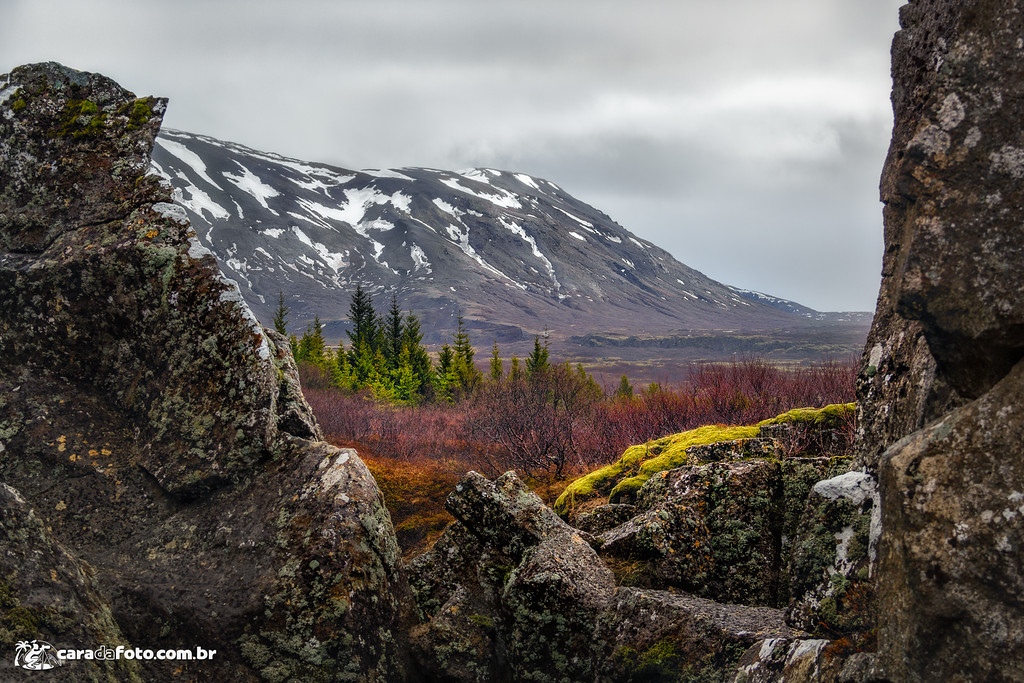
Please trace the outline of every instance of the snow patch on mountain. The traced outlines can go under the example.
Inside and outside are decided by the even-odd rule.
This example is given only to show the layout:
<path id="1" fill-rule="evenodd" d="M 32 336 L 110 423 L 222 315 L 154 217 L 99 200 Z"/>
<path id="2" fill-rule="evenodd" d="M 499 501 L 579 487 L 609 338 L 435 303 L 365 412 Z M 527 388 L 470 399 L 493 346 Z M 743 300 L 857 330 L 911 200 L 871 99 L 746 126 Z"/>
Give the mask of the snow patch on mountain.
<path id="1" fill-rule="evenodd" d="M 542 262 L 553 284 L 555 290 L 560 289 L 560 285 L 556 276 L 554 268 L 552 263 L 540 250 L 535 239 L 526 232 L 523 227 L 502 217 L 497 217 L 501 225 L 521 238 L 531 247 L 532 254 Z"/>
<path id="2" fill-rule="evenodd" d="M 593 224 L 578 217 L 556 206 L 554 208 L 563 214 L 580 224 L 586 228 L 588 228 L 590 232 L 594 232 L 593 228 Z"/>
<path id="3" fill-rule="evenodd" d="M 239 175 L 223 172 L 223 176 L 238 188 L 254 197 L 263 208 L 276 216 L 280 215 L 268 206 L 267 199 L 278 196 L 279 192 L 269 185 L 265 184 L 256 174 L 236 160 L 233 161 L 243 172 Z M 241 210 L 239 206 L 239 213 L 241 218 Z"/>
<path id="4" fill-rule="evenodd" d="M 292 226 L 291 230 L 302 243 L 310 247 L 318 254 L 325 264 L 332 268 L 336 273 L 348 265 L 347 254 L 331 252 L 321 243 L 315 242 L 311 239 L 297 226 Z"/>
<path id="5" fill-rule="evenodd" d="M 527 175 L 523 174 L 514 174 L 515 178 L 524 184 L 538 191 L 542 191 L 540 187 L 536 183 L 533 178 Z"/>
<path id="6" fill-rule="evenodd" d="M 161 137 L 158 137 L 155 142 L 160 145 L 171 154 L 190 167 L 195 173 L 212 186 L 223 192 L 223 188 L 219 185 L 208 175 L 206 164 L 199 155 L 178 142 Z"/>
<path id="7" fill-rule="evenodd" d="M 442 184 L 446 185 L 452 189 L 489 202 L 506 209 L 522 209 L 522 205 L 514 195 L 506 191 L 499 188 L 492 188 L 499 194 L 494 194 L 479 192 L 464 186 L 459 183 L 458 179 L 452 178 L 446 178 L 440 181 Z"/>
<path id="8" fill-rule="evenodd" d="M 228 211 L 218 204 L 204 191 L 190 183 L 182 189 L 174 189 L 174 200 L 202 217 L 208 223 L 212 224 L 212 220 L 221 220 L 226 219 L 231 215 Z M 210 219 L 206 218 L 204 212 L 210 213 Z M 188 178 L 182 178 L 186 183 Z M 185 198 L 185 192 L 189 194 Z"/>

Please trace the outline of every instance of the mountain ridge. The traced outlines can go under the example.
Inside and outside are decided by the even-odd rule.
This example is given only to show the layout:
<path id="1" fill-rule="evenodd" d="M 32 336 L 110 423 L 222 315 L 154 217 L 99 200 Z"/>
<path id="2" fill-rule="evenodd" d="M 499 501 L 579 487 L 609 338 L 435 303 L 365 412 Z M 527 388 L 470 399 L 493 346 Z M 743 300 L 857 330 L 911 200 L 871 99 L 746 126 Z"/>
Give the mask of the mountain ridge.
<path id="1" fill-rule="evenodd" d="M 555 338 L 597 332 L 663 333 L 670 331 L 786 328 L 827 316 L 795 303 L 718 283 L 622 227 L 601 211 L 573 197 L 553 182 L 521 173 L 487 168 L 452 171 L 415 167 L 353 170 L 299 160 L 200 135 L 164 128 L 153 151 L 153 168 L 173 185 L 176 201 L 186 209 L 200 242 L 214 253 L 228 277 L 234 279 L 259 318 L 268 324 L 282 292 L 298 327 L 319 316 L 329 336 L 339 335 L 345 327 L 350 294 L 358 283 L 375 296 L 395 294 L 401 307 L 420 316 L 429 343 L 443 340 L 461 313 L 468 327 L 503 342 L 523 339 L 550 328 Z"/>

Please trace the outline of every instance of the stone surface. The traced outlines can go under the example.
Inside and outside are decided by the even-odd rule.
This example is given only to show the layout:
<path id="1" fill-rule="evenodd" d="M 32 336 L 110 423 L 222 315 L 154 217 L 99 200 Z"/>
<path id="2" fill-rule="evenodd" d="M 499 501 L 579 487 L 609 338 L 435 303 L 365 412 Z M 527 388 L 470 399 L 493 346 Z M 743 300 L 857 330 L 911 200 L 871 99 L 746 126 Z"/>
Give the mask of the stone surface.
<path id="1" fill-rule="evenodd" d="M 612 605 L 602 617 L 598 636 L 603 648 L 596 680 L 601 683 L 625 681 L 692 681 L 713 682 L 730 680 L 740 657 L 754 642 L 767 638 L 798 638 L 801 633 L 785 626 L 781 611 L 769 608 L 722 604 L 684 594 L 622 587 L 617 593 Z"/>
<path id="2" fill-rule="evenodd" d="M 46 64 L 21 67 L 0 78 L 0 459 L 0 480 L 16 487 L 55 540 L 95 570 L 95 584 L 109 602 L 111 619 L 127 642 L 154 648 L 201 646 L 219 651 L 213 662 L 141 662 L 140 678 L 148 680 L 403 680 L 404 612 L 409 602 L 391 522 L 373 478 L 355 453 L 312 440 L 321 434 L 301 394 L 287 342 L 264 331 L 210 255 L 199 247 L 181 209 L 169 204 L 170 190 L 144 174 L 163 110 L 163 100 L 136 97 L 103 77 Z M 20 584 L 2 613 L 33 603 L 31 591 Z M 55 555 L 40 567 L 43 576 L 60 575 L 72 564 Z M 83 597 L 75 618 L 87 624 L 94 609 Z"/>
<path id="3" fill-rule="evenodd" d="M 893 42 L 895 132 L 882 180 L 882 195 L 886 205 L 887 245 L 898 249 L 885 280 L 898 314 L 919 322 L 942 375 L 959 394 L 973 399 L 993 385 L 1024 355 L 1024 311 L 1019 296 L 1024 287 L 1024 235 L 1017 221 L 1024 207 L 1024 154 L 1017 124 L 1019 111 L 1024 104 L 1024 70 L 1017 41 L 1022 29 L 1019 3 L 926 1 L 918 0 L 901 10 L 902 29 Z"/>
<path id="4" fill-rule="evenodd" d="M 0 661 L 0 677 L 4 680 L 21 680 L 25 672 L 15 668 L 14 657 L 19 643 L 41 640 L 59 649 L 93 649 L 102 644 L 112 648 L 128 645 L 112 615 L 110 606 L 95 580 L 93 570 L 74 555 L 56 539 L 17 491 L 0 483 L 0 599 L 0 650 L 5 654 Z M 57 669 L 48 674 L 34 674 L 51 677 L 55 674 L 63 681 L 84 681 L 107 680 L 142 681 L 137 662 L 130 660 L 76 660 L 57 661 Z"/>
<path id="5" fill-rule="evenodd" d="M 861 414 L 860 457 L 869 474 L 878 473 L 882 529 L 875 572 L 878 597 L 878 664 L 894 680 L 1021 680 L 1021 616 L 1019 602 L 1021 568 L 1019 515 L 1014 500 L 1024 488 L 1020 411 L 1021 359 L 1024 355 L 1024 285 L 1020 266 L 1024 261 L 1024 236 L 1020 224 L 1024 201 L 1019 114 L 1024 103 L 1024 17 L 1021 2 L 988 0 L 914 0 L 901 9 L 901 31 L 894 37 L 892 53 L 894 130 L 880 186 L 885 208 L 885 251 L 878 310 L 868 342 L 858 385 Z"/>
<path id="6" fill-rule="evenodd" d="M 626 522 L 638 513 L 638 507 L 628 504 L 607 504 L 595 508 L 589 511 L 576 516 L 573 523 L 576 528 L 592 534 L 600 534 L 610 530 Z"/>
<path id="7" fill-rule="evenodd" d="M 413 631 L 419 669 L 446 672 L 441 679 L 465 681 L 513 680 L 559 681 L 593 680 L 595 635 L 598 619 L 616 591 L 612 575 L 581 533 L 566 524 L 511 472 L 491 481 L 472 471 L 459 484 L 445 505 L 457 520 L 428 552 L 410 564 L 410 580 L 424 624 Z M 470 664 L 474 650 L 479 660 Z"/>
<path id="8" fill-rule="evenodd" d="M 871 475 L 855 471 L 818 482 L 813 488 L 795 538 L 789 569 L 791 595 L 787 613 L 787 622 L 794 627 L 828 638 L 862 638 L 875 627 L 874 589 L 871 575 L 880 527 L 880 515 L 877 484 Z"/>
<path id="9" fill-rule="evenodd" d="M 956 680 L 1015 680 L 1024 669 L 1024 608 L 1015 596 L 1024 594 L 1024 412 L 1024 362 L 987 394 L 889 448 L 884 457 L 881 471 L 883 523 L 879 567 L 879 646 L 886 670 L 897 680 Z"/>
<path id="10" fill-rule="evenodd" d="M 777 461 L 755 459 L 712 463 L 657 473 L 646 482 L 637 495 L 637 508 L 644 512 L 597 538 L 601 556 L 610 564 L 622 584 L 658 588 L 675 587 L 710 599 L 754 605 L 783 606 L 788 599 L 788 556 L 811 486 L 829 473 L 830 461 L 826 458 Z"/>
<path id="11" fill-rule="evenodd" d="M 836 643 L 820 639 L 804 639 L 772 638 L 757 643 L 744 653 L 740 661 L 735 677 L 730 680 L 734 683 L 886 683 L 890 680 L 879 670 L 874 654 L 864 653 L 846 653 L 837 648 Z"/>

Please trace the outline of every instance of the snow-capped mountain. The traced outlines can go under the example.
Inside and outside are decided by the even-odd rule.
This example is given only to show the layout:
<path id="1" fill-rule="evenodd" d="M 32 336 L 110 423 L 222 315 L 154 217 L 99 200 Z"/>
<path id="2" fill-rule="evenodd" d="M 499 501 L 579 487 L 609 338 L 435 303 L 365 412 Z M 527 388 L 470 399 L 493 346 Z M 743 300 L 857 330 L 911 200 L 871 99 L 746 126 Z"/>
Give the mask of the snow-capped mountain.
<path id="1" fill-rule="evenodd" d="M 258 317 L 268 325 L 282 291 L 297 332 L 317 313 L 336 337 L 348 311 L 350 295 L 358 282 L 373 294 L 381 309 L 396 291 L 400 306 L 419 315 L 429 342 L 449 333 L 459 309 L 469 326 L 485 330 L 485 339 L 514 340 L 549 328 L 557 336 L 612 330 L 645 331 L 766 328 L 798 324 L 805 309 L 791 312 L 710 279 L 615 223 L 606 215 L 569 195 L 551 181 L 489 168 L 454 172 L 423 168 L 353 171 L 297 160 L 190 133 L 164 129 L 157 140 L 152 166 L 174 186 L 176 201 L 186 208 L 200 241 L 216 255 L 228 277 L 235 279 Z"/>

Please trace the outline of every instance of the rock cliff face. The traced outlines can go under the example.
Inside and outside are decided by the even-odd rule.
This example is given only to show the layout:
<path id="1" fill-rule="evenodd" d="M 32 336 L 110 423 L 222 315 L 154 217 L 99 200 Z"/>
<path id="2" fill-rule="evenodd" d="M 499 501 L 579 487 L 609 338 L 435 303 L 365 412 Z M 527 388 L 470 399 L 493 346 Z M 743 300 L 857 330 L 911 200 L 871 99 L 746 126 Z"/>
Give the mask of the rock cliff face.
<path id="1" fill-rule="evenodd" d="M 0 650 L 12 653 L 16 640 L 49 637 L 57 648 L 125 644 L 148 648 L 216 648 L 209 662 L 65 663 L 64 680 L 137 677 L 154 681 L 223 675 L 233 680 L 401 680 L 400 641 L 402 585 L 393 530 L 376 485 L 356 453 L 318 443 L 319 429 L 302 397 L 286 342 L 262 329 L 209 253 L 198 246 L 182 210 L 170 204 L 170 189 L 146 172 L 165 104 L 161 98 L 137 98 L 108 79 L 51 63 L 20 67 L 0 77 L 0 458 L 5 539 L 0 568 Z"/>
<path id="2" fill-rule="evenodd" d="M 986 0 L 915 0 L 901 9 L 901 29 L 893 42 L 894 135 L 881 183 L 885 212 L 886 252 L 878 312 L 868 345 L 860 386 L 865 430 L 864 463 L 880 477 L 882 525 L 877 572 L 880 592 L 879 661 L 892 680 L 1019 680 L 1024 667 L 1024 611 L 1020 604 L 1024 534 L 1024 426 L 1021 421 L 1024 344 L 1024 230 L 1024 142 L 1019 123 L 1024 103 L 1024 19 L 1022 2 Z"/>

